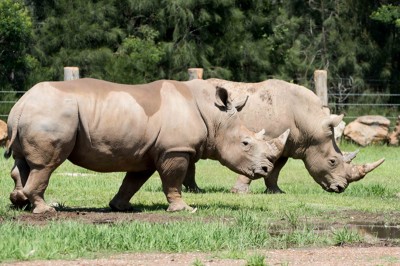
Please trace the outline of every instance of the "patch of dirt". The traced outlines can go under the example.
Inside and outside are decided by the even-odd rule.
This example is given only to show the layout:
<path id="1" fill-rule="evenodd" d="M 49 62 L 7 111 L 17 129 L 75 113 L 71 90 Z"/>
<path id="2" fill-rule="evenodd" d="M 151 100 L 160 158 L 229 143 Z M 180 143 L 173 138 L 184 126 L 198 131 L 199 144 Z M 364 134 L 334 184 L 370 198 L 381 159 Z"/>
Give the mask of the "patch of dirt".
<path id="1" fill-rule="evenodd" d="M 58 211 L 54 213 L 39 214 L 25 213 L 13 218 L 13 220 L 27 224 L 34 225 L 45 225 L 52 221 L 77 221 L 90 224 L 112 224 L 122 222 L 140 221 L 147 222 L 161 223 L 177 221 L 187 221 L 191 217 L 186 217 L 174 216 L 168 213 L 163 214 L 155 213 L 127 212 L 113 212 L 109 209 L 81 209 L 71 209 L 67 211 Z"/>
<path id="2" fill-rule="evenodd" d="M 378 239 L 372 236 L 364 235 L 364 242 L 350 245 L 345 244 L 341 246 L 331 247 L 276 250 L 262 250 L 250 251 L 249 255 L 254 254 L 265 256 L 266 265 L 396 265 L 400 265 L 400 253 L 399 240 L 395 241 L 388 239 Z M 46 265 L 148 265 L 152 266 L 167 265 L 191 265 L 195 264 L 206 265 L 219 265 L 223 266 L 234 265 L 246 265 L 248 261 L 241 259 L 220 259 L 215 254 L 192 252 L 188 253 L 127 253 L 113 255 L 96 259 L 60 260 L 50 261 L 36 261 L 16 262 L 1 265 L 25 265 L 29 266 Z M 214 218 L 196 218 L 188 216 L 177 216 L 167 213 L 113 212 L 109 209 L 79 208 L 73 208 L 50 214 L 38 215 L 27 212 L 13 218 L 14 221 L 32 225 L 45 225 L 52 221 L 77 221 L 92 224 L 112 224 L 122 222 L 138 221 L 160 223 L 175 221 L 187 221 L 197 219 L 207 222 L 214 220 Z M 392 225 L 400 225 L 400 212 L 395 212 L 382 214 L 353 211 L 336 211 L 331 213 L 327 213 L 319 218 L 306 221 L 316 226 L 317 230 L 321 230 L 332 228 L 342 228 L 351 224 Z M 276 228 L 278 233 L 286 228 Z M 225 222 L 232 222 L 228 217 Z M 336 219 L 327 219 L 334 216 Z"/>
<path id="3" fill-rule="evenodd" d="M 274 250 L 263 250 L 251 251 L 249 255 L 256 254 L 259 256 L 264 256 L 266 265 L 317 265 L 332 266 L 336 265 L 351 266 L 365 265 L 363 266 L 376 265 L 386 265 L 391 266 L 400 265 L 400 247 L 330 247 L 326 248 L 312 248 L 296 249 Z M 225 266 L 246 265 L 247 261 L 243 259 L 220 259 L 209 253 L 194 253 L 129 253 L 119 254 L 97 259 L 58 260 L 48 261 L 36 261 L 18 262 L 2 265 L 31 266 L 51 266 L 55 265 L 59 266 L 74 265 L 97 265 L 101 266 L 140 265 L 154 266 L 167 265 L 181 266 L 186 265 L 216 265 Z"/>

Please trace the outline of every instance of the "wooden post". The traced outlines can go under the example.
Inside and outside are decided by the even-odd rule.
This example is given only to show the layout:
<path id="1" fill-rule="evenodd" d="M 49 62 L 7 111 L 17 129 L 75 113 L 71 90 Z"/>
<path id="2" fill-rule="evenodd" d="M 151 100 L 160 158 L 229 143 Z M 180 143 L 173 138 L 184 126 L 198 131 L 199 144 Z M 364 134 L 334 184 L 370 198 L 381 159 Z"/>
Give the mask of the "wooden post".
<path id="1" fill-rule="evenodd" d="M 79 79 L 79 68 L 77 67 L 64 67 L 64 81 Z"/>
<path id="2" fill-rule="evenodd" d="M 328 106 L 328 101 L 327 82 L 327 71 L 325 70 L 316 70 L 314 73 L 314 84 L 315 82 L 316 95 L 319 97 L 323 104 L 323 106 Z"/>
<path id="3" fill-rule="evenodd" d="M 189 68 L 188 70 L 189 76 L 189 80 L 198 79 L 202 79 L 203 73 L 203 68 Z"/>

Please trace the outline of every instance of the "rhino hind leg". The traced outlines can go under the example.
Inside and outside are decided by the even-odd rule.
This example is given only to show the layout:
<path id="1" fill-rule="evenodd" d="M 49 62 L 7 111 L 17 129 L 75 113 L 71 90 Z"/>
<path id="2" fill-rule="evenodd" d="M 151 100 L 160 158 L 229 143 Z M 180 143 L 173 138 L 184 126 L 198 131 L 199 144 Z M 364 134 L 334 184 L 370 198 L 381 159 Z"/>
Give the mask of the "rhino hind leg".
<path id="1" fill-rule="evenodd" d="M 281 170 L 288 160 L 288 158 L 286 157 L 281 157 L 275 162 L 274 167 L 274 168 L 268 176 L 269 177 L 264 178 L 265 186 L 266 184 L 266 189 L 263 193 L 272 194 L 279 194 L 286 193 L 280 189 L 277 183 L 278 181 L 279 174 Z"/>
<path id="2" fill-rule="evenodd" d="M 28 198 L 27 197 L 23 192 L 23 188 L 26 183 L 28 177 L 30 172 L 30 168 L 26 161 L 23 159 L 16 159 L 13 167 L 11 171 L 11 176 L 14 181 L 15 185 L 15 189 L 11 192 L 10 196 L 10 200 L 12 203 L 14 207 L 21 209 L 25 207 L 30 203 Z"/>
<path id="3" fill-rule="evenodd" d="M 170 212 L 186 210 L 192 212 L 196 210 L 189 206 L 183 201 L 181 193 L 182 189 L 182 184 L 187 172 L 189 165 L 189 161 L 190 157 L 188 153 L 182 152 L 170 152 L 161 157 L 161 158 L 157 165 L 157 169 L 161 177 L 163 190 L 169 204 L 167 211 L 172 211 Z"/>
<path id="4" fill-rule="evenodd" d="M 204 190 L 198 187 L 198 186 L 195 179 L 195 163 L 190 163 L 188 167 L 187 171 L 183 184 L 185 187 L 187 192 L 198 193 L 204 193 Z"/>
<path id="5" fill-rule="evenodd" d="M 140 172 L 130 172 L 126 173 L 123 181 L 117 193 L 109 203 L 110 208 L 115 211 L 133 211 L 134 209 L 129 202 L 133 196 L 142 186 L 150 177 L 155 171 L 154 169 Z"/>
<path id="6" fill-rule="evenodd" d="M 27 180 L 26 184 L 23 189 L 23 193 L 27 196 L 32 205 L 32 212 L 36 214 L 56 212 L 54 208 L 46 204 L 44 200 L 44 193 L 48 185 L 50 176 L 54 169 L 46 167 L 41 169 L 32 169 Z"/>

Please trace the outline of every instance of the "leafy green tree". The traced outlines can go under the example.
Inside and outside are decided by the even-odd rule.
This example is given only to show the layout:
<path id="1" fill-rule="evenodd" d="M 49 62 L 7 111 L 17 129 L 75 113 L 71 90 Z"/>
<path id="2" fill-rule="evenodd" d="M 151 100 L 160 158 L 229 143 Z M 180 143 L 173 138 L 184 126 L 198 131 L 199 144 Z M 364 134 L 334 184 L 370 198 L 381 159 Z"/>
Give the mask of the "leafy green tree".
<path id="1" fill-rule="evenodd" d="M 41 65 L 34 74 L 33 80 L 39 81 L 44 80 L 62 80 L 63 66 L 79 66 L 81 76 L 88 76 L 105 79 L 104 66 L 109 65 L 113 58 L 113 54 L 118 48 L 122 40 L 125 36 L 124 32 L 118 26 L 116 22 L 119 14 L 114 5 L 114 1 L 94 1 L 73 0 L 69 1 L 28 1 L 31 7 L 38 27 L 36 29 L 35 47 L 32 54 L 37 58 Z"/>
<path id="2" fill-rule="evenodd" d="M 32 59 L 27 53 L 28 45 L 31 41 L 32 25 L 31 19 L 27 9 L 21 1 L 9 0 L 2 0 L 0 3 L 0 82 L 2 90 L 23 90 L 25 82 L 25 74 L 29 69 Z"/>
<path id="3" fill-rule="evenodd" d="M 371 18 L 381 23 L 382 27 L 379 37 L 380 37 L 382 50 L 382 55 L 384 58 L 384 66 L 381 70 L 381 77 L 391 80 L 390 81 L 389 85 L 391 93 L 400 93 L 400 45 L 399 47 L 400 39 L 400 1 L 388 1 L 389 3 L 381 5 L 380 7 L 371 14 Z M 391 102 L 400 102 L 399 97 L 392 97 Z"/>
<path id="4" fill-rule="evenodd" d="M 106 74 L 109 80 L 129 84 L 135 84 L 151 82 L 159 75 L 159 69 L 161 60 L 164 55 L 164 51 L 161 44 L 156 44 L 154 40 L 157 36 L 157 32 L 146 26 L 142 26 L 139 30 L 139 36 L 129 36 L 125 38 L 113 57 L 111 64 L 106 66 Z"/>

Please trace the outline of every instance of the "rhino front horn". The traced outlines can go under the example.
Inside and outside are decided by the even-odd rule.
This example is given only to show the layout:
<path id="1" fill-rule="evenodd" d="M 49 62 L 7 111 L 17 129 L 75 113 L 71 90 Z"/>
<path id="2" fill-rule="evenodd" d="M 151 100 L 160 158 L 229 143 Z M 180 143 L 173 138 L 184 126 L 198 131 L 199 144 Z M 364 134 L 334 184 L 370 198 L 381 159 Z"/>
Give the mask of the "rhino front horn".
<path id="1" fill-rule="evenodd" d="M 350 183 L 351 182 L 357 181 L 361 179 L 368 173 L 372 171 L 384 162 L 385 159 L 383 158 L 373 163 L 369 163 L 362 165 L 357 165 L 353 166 L 352 171 L 350 178 L 348 178 L 348 182 Z"/>

